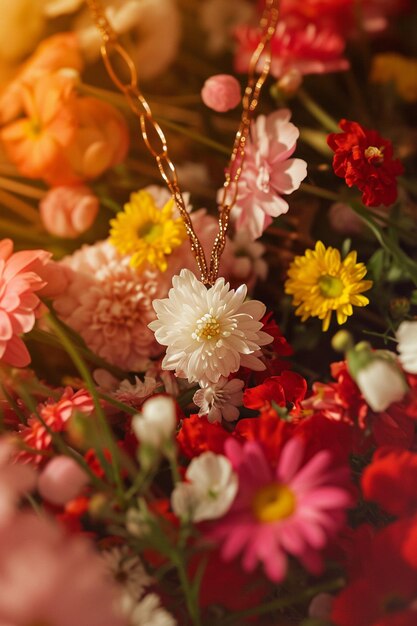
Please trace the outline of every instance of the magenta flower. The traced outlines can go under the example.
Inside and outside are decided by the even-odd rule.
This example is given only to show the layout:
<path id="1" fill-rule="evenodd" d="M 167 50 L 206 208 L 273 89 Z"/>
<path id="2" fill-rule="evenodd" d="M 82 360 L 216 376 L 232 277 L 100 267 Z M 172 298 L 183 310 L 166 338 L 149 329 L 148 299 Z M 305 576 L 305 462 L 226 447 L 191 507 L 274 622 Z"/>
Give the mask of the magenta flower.
<path id="1" fill-rule="evenodd" d="M 234 214 L 237 215 L 236 226 L 237 231 L 246 230 L 253 240 L 260 237 L 262 233 L 271 223 L 273 218 L 287 212 L 289 208 L 288 203 L 280 196 L 289 194 L 298 189 L 307 172 L 307 165 L 304 160 L 296 158 L 290 158 L 296 147 L 299 131 L 290 121 L 291 113 L 286 109 L 281 109 L 266 117 L 262 115 L 258 117 L 252 127 L 243 171 L 239 183 L 239 190 Z"/>
<path id="2" fill-rule="evenodd" d="M 294 556 L 310 571 L 318 573 L 321 567 L 320 553 L 328 542 L 343 525 L 345 517 L 345 510 L 351 502 L 351 496 L 342 485 L 346 478 L 345 469 L 334 470 L 331 466 L 331 454 L 324 449 L 303 464 L 304 445 L 301 439 L 293 437 L 282 450 L 276 469 L 271 468 L 259 444 L 253 441 L 247 442 L 242 446 L 231 438 L 225 443 L 225 452 L 238 476 L 239 482 L 239 491 L 229 512 L 207 532 L 222 543 L 222 555 L 225 560 L 230 560 L 243 553 L 242 566 L 247 571 L 253 571 L 261 562 L 269 579 L 279 582 L 284 579 L 287 567 L 287 554 Z"/>

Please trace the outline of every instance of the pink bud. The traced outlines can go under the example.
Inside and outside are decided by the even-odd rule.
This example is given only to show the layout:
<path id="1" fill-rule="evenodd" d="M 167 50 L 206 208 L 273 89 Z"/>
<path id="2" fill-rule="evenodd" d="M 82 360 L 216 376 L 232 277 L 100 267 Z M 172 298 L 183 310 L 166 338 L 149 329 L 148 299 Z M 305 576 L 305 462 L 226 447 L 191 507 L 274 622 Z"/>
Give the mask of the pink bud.
<path id="1" fill-rule="evenodd" d="M 63 505 L 72 499 L 78 496 L 82 489 L 88 482 L 88 477 L 73 458 L 65 456 L 57 456 L 50 461 L 43 470 L 38 479 L 38 490 L 41 496 L 50 503 L 57 505 Z"/>
<path id="2" fill-rule="evenodd" d="M 234 108 L 241 102 L 241 88 L 237 79 L 231 75 L 223 74 L 213 76 L 206 80 L 202 89 L 201 94 L 202 99 L 205 105 L 217 112 L 225 112 Z"/>
<path id="3" fill-rule="evenodd" d="M 59 237 L 74 238 L 88 229 L 93 223 L 97 215 L 99 206 L 98 199 L 88 187 L 84 186 L 63 187 L 54 187 L 46 193 L 40 204 L 40 212 L 43 223 L 48 232 Z"/>

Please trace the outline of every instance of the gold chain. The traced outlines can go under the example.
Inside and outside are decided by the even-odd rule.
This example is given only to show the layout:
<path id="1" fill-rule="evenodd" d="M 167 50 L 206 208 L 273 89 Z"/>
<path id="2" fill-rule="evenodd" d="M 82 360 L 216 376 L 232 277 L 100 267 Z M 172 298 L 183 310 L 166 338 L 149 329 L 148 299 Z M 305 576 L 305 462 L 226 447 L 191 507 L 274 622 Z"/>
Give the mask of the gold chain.
<path id="1" fill-rule="evenodd" d="M 220 259 L 226 243 L 226 235 L 229 223 L 230 212 L 236 201 L 238 193 L 238 182 L 240 178 L 245 157 L 245 150 L 252 117 L 258 103 L 261 89 L 269 73 L 271 62 L 271 40 L 275 32 L 279 15 L 278 6 L 279 0 L 267 0 L 260 24 L 262 32 L 260 41 L 251 58 L 248 71 L 248 80 L 242 102 L 242 113 L 225 176 L 221 201 L 219 205 L 219 229 L 216 236 L 208 265 L 201 243 L 195 232 L 180 189 L 175 166 L 170 157 L 165 135 L 159 124 L 154 118 L 148 102 L 138 87 L 138 77 L 135 65 L 129 54 L 121 45 L 103 10 L 100 0 L 86 0 L 95 23 L 102 37 L 101 54 L 108 73 L 114 84 L 126 97 L 130 107 L 139 120 L 143 139 L 149 151 L 155 159 L 162 177 L 169 189 L 184 223 L 193 253 L 196 259 L 202 282 L 207 285 L 213 285 L 218 275 Z M 118 56 L 123 62 L 128 72 L 129 79 L 125 83 L 118 75 L 110 59 L 111 54 Z M 258 73 L 257 68 L 260 61 L 262 65 Z"/>

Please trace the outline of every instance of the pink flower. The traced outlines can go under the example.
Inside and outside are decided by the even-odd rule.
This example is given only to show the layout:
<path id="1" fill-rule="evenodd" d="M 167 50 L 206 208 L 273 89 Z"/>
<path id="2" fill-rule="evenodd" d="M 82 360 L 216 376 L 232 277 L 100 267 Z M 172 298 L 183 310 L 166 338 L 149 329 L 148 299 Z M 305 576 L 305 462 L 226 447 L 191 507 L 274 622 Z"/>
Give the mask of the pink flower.
<path id="1" fill-rule="evenodd" d="M 51 295 L 55 292 L 56 280 L 56 266 L 50 262 L 51 254 L 45 251 L 40 250 L 13 252 L 13 244 L 10 239 L 0 240 L 0 361 L 16 367 L 26 367 L 30 362 L 30 354 L 19 335 L 29 332 L 34 327 L 35 321 L 42 311 L 39 295 Z M 65 280 L 64 284 L 56 289 L 65 288 Z M 47 285 L 50 277 L 51 284 Z"/>
<path id="2" fill-rule="evenodd" d="M 12 461 L 12 457 L 15 451 L 12 443 L 3 437 L 0 441 L 0 532 L 3 525 L 10 521 L 16 509 L 20 496 L 34 488 L 36 483 L 36 476 L 34 471 L 26 465 L 19 464 Z"/>
<path id="3" fill-rule="evenodd" d="M 255 123 L 252 127 L 250 139 L 248 143 L 245 165 L 240 179 L 238 196 L 234 212 L 237 216 L 236 223 L 236 230 L 247 230 L 253 239 L 260 237 L 262 233 L 272 222 L 272 217 L 276 217 L 288 211 L 289 205 L 279 194 L 290 194 L 298 188 L 305 177 L 307 165 L 305 160 L 290 158 L 296 147 L 299 131 L 290 121 L 291 112 L 286 109 L 282 109 L 266 117 L 262 115 L 257 118 Z"/>
<path id="4" fill-rule="evenodd" d="M 279 582 L 285 577 L 287 565 L 287 554 L 294 556 L 310 571 L 318 573 L 322 567 L 320 553 L 328 542 L 343 525 L 345 508 L 349 506 L 351 499 L 349 493 L 339 485 L 346 477 L 343 469 L 335 471 L 331 466 L 331 453 L 323 450 L 314 455 L 307 463 L 303 463 L 304 446 L 300 438 L 294 437 L 283 447 L 275 470 L 270 466 L 260 445 L 254 441 L 247 442 L 242 446 L 232 439 L 225 442 L 225 452 L 239 477 L 239 489 L 236 499 L 229 512 L 208 531 L 209 535 L 221 541 L 223 558 L 228 561 L 243 552 L 243 568 L 247 571 L 253 571 L 261 561 L 270 579 Z"/>
<path id="5" fill-rule="evenodd" d="M 349 62 L 342 56 L 345 48 L 345 41 L 334 28 L 303 20 L 285 20 L 279 22 L 272 43 L 272 55 L 271 74 L 278 79 L 292 70 L 296 70 L 301 74 L 319 74 L 349 69 Z M 236 36 L 238 44 L 235 55 L 235 68 L 237 72 L 243 73 L 247 71 L 251 56 L 260 42 L 260 33 L 258 29 L 246 26 L 236 29 Z"/>
<path id="6" fill-rule="evenodd" d="M 60 455 L 52 459 L 45 467 L 39 477 L 38 482 L 38 489 L 41 496 L 48 501 L 56 505 L 63 505 L 79 495 L 84 486 L 88 483 L 88 476 L 74 459 L 64 455 Z"/>
<path id="7" fill-rule="evenodd" d="M 91 227 L 97 215 L 99 207 L 99 200 L 87 186 L 74 186 L 72 187 L 56 187 L 48 191 L 40 203 L 40 212 L 42 220 L 48 232 L 59 237 L 75 238 L 76 237 Z"/>
<path id="8" fill-rule="evenodd" d="M 146 325 L 156 317 L 152 307 L 152 299 L 165 295 L 168 287 L 156 272 L 145 271 L 138 273 L 129 264 L 129 257 L 120 257 L 113 246 L 105 241 L 89 246 L 84 246 L 61 262 L 68 274 L 69 285 L 65 293 L 54 300 L 54 307 L 61 319 L 80 334 L 90 349 L 113 364 L 127 370 L 140 371 L 145 369 L 150 358 L 158 355 L 163 351 Z"/>
<path id="9" fill-rule="evenodd" d="M 225 74 L 221 74 L 212 76 L 206 80 L 202 89 L 201 94 L 202 99 L 205 105 L 217 112 L 225 112 L 235 108 L 241 102 L 241 88 L 239 83 L 234 76 Z"/>
<path id="10" fill-rule="evenodd" d="M 110 580 L 104 564 L 85 538 L 65 535 L 61 529 L 48 520 L 30 513 L 19 513 L 13 520 L 0 534 L 0 624 L 13 626 L 26 626 L 30 624 L 43 624 L 51 626 L 124 626 L 127 622 L 118 614 L 117 605 L 121 603 L 118 589 Z"/>

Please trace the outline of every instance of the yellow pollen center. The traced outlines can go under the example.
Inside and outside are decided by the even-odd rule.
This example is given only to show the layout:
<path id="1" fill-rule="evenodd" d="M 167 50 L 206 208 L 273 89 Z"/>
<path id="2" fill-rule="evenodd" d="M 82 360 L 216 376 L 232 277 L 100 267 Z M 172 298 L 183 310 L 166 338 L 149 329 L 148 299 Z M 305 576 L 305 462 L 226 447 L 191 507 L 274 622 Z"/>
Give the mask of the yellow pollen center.
<path id="1" fill-rule="evenodd" d="M 365 149 L 364 154 L 365 158 L 371 163 L 375 165 L 381 164 L 383 162 L 384 158 L 383 152 L 383 148 L 379 148 L 374 146 L 369 146 L 369 147 Z"/>
<path id="2" fill-rule="evenodd" d="M 283 484 L 276 483 L 272 483 L 261 488 L 255 495 L 252 501 L 252 510 L 258 521 L 266 523 L 280 520 L 289 517 L 294 512 L 296 505 L 295 495 L 289 487 Z"/>
<path id="3" fill-rule="evenodd" d="M 162 224 L 155 223 L 151 221 L 147 221 L 138 228 L 137 234 L 140 239 L 144 239 L 147 243 L 151 243 L 156 240 L 161 236 L 163 228 Z"/>
<path id="4" fill-rule="evenodd" d="M 335 298 L 339 297 L 342 293 L 344 288 L 344 284 L 340 278 L 328 275 L 322 275 L 319 280 L 318 283 L 320 290 L 322 296 L 326 298 Z"/>
<path id="5" fill-rule="evenodd" d="M 220 325 L 218 319 L 211 314 L 212 313 L 208 313 L 203 316 L 197 321 L 196 328 L 192 336 L 192 337 L 198 341 L 216 339 L 220 334 Z"/>

